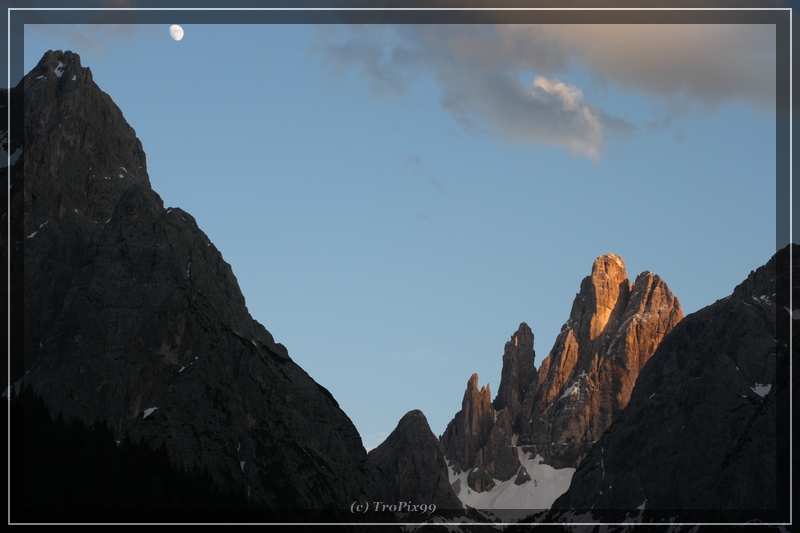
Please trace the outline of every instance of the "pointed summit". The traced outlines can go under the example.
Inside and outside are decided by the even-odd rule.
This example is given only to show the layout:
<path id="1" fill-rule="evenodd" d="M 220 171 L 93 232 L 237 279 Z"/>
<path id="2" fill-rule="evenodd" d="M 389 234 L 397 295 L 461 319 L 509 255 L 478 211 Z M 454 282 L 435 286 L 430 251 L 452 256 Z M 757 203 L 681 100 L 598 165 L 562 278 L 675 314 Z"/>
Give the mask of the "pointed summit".
<path id="1" fill-rule="evenodd" d="M 533 346 L 534 342 L 534 336 L 529 326 L 523 321 L 517 331 L 506 344 L 504 349 L 501 379 L 497 396 L 492 404 L 496 412 L 506 408 L 512 413 L 517 413 L 524 397 L 530 387 L 536 385 L 537 373 L 534 363 L 535 355 Z"/>
<path id="2" fill-rule="evenodd" d="M 579 295 L 586 304 L 581 310 L 590 313 L 588 335 L 589 341 L 600 337 L 609 325 L 613 326 L 621 317 L 621 313 L 627 303 L 631 288 L 631 284 L 628 280 L 624 262 L 617 254 L 607 254 L 597 258 L 593 264 L 591 276 L 581 286 L 581 291 Z"/>
<path id="3" fill-rule="evenodd" d="M 538 374 L 538 385 L 525 399 L 517 422 L 523 426 L 520 442 L 534 446 L 547 463 L 559 468 L 576 466 L 591 446 L 626 406 L 639 372 L 663 338 L 681 319 L 683 315 L 678 301 L 661 278 L 649 272 L 640 273 L 633 286 L 627 278 L 624 261 L 616 254 L 607 254 L 595 259 L 591 275 L 584 278 L 574 301 L 570 315 L 547 358 L 543 361 Z"/>
<path id="4" fill-rule="evenodd" d="M 469 469 L 474 464 L 479 451 L 486 443 L 494 422 L 494 412 L 492 408 L 489 384 L 478 390 L 478 374 L 473 374 L 469 379 L 462 403 L 462 408 L 448 425 L 442 437 L 442 446 L 449 461 L 460 471 Z"/>
<path id="5" fill-rule="evenodd" d="M 113 100 L 96 85 L 76 54 L 51 50 L 11 93 L 11 106 L 0 108 L 0 124 L 6 124 L 10 108 L 12 125 L 23 123 L 8 149 L 25 148 L 11 167 L 10 201 L 20 215 L 20 253 L 13 256 L 12 274 L 24 297 L 24 305 L 13 300 L 20 316 L 25 379 L 53 412 L 87 421 L 104 420 L 116 434 L 156 445 L 162 442 L 174 464 L 208 470 L 219 486 L 245 490 L 253 501 L 271 508 L 346 508 L 355 500 L 384 498 L 383 476 L 369 463 L 357 430 L 329 393 L 289 358 L 286 350 L 250 315 L 232 270 L 189 214 L 177 208 L 167 209 L 150 184 L 143 147 Z"/>
<path id="6" fill-rule="evenodd" d="M 402 417 L 395 429 L 382 444 L 369 452 L 368 461 L 378 467 L 388 479 L 393 502 L 406 502 L 433 504 L 439 509 L 461 509 L 462 505 L 450 485 L 444 457 L 440 449 L 438 440 L 431 430 L 423 413 L 414 409 Z"/>

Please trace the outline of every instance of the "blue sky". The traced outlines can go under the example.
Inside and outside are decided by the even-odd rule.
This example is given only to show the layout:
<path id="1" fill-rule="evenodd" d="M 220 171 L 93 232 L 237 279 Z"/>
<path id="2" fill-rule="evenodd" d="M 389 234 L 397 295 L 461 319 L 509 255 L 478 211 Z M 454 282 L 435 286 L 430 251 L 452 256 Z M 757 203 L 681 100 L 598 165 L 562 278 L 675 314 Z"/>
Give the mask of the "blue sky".
<path id="1" fill-rule="evenodd" d="M 73 50 L 92 71 L 96 83 L 114 99 L 144 145 L 151 184 L 167 205 L 190 212 L 233 268 L 252 314 L 314 379 L 329 389 L 356 425 L 367 449 L 379 444 L 409 409 L 422 409 L 437 436 L 459 408 L 471 373 L 497 393 L 504 344 L 524 320 L 534 331 L 537 368 L 548 353 L 596 256 L 611 252 L 625 259 L 630 280 L 646 269 L 661 275 L 689 314 L 723 297 L 775 252 L 775 31 L 773 26 L 349 26 L 184 24 L 185 38 L 173 42 L 166 25 L 25 26 L 25 72 L 49 49 Z"/>

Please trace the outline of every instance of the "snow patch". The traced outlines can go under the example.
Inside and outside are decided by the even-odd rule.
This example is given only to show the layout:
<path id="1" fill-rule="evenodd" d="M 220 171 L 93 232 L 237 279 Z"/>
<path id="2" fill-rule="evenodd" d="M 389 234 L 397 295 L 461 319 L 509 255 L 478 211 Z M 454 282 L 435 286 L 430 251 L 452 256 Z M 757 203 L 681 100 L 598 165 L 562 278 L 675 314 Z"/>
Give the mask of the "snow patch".
<path id="1" fill-rule="evenodd" d="M 72 75 L 74 76 L 71 78 L 71 81 L 76 81 L 76 75 Z"/>
<path id="2" fill-rule="evenodd" d="M 784 307 L 789 313 L 793 320 L 800 320 L 800 309 L 791 310 L 790 308 L 786 307 Z"/>
<path id="3" fill-rule="evenodd" d="M 758 395 L 763 398 L 767 394 L 768 394 L 771 389 L 772 384 L 763 384 L 755 383 L 755 387 L 751 387 L 751 390 Z"/>
<path id="4" fill-rule="evenodd" d="M 22 386 L 23 378 L 21 378 L 10 386 L 6 388 L 2 394 L 3 398 L 11 399 L 11 394 L 15 397 L 19 395 L 21 391 Z"/>
<path id="5" fill-rule="evenodd" d="M 181 366 L 181 367 L 178 372 L 179 373 L 180 373 L 186 369 L 186 367 L 185 366 Z"/>
<path id="6" fill-rule="evenodd" d="M 38 231 L 34 231 L 34 232 L 27 236 L 26 238 L 29 239 L 34 237 Z"/>
<path id="7" fill-rule="evenodd" d="M 555 500 L 568 489 L 573 475 L 576 469 L 572 468 L 556 469 L 543 463 L 541 455 L 524 454 L 521 447 L 516 447 L 520 463 L 527 471 L 531 479 L 522 485 L 515 485 L 516 475 L 505 481 L 494 479 L 495 487 L 489 491 L 477 492 L 470 489 L 467 484 L 467 478 L 469 471 L 456 475 L 448 460 L 448 474 L 451 485 L 457 482 L 461 488 L 458 495 L 462 503 L 477 509 L 503 509 L 526 510 L 527 515 L 531 509 L 549 509 Z"/>
<path id="8" fill-rule="evenodd" d="M 159 408 L 157 407 L 151 407 L 153 408 L 148 408 L 144 410 L 143 420 L 144 419 L 145 419 L 157 409 Z"/>
<path id="9" fill-rule="evenodd" d="M 578 392 L 579 387 L 580 383 L 581 382 L 577 381 L 571 384 L 569 388 L 566 389 L 559 399 L 560 400 L 572 395 Z"/>
<path id="10" fill-rule="evenodd" d="M 60 62 L 59 60 L 58 65 L 54 71 L 57 77 L 61 77 L 63 73 L 63 70 L 65 66 L 61 61 Z"/>
<path id="11" fill-rule="evenodd" d="M 240 467 L 242 471 L 243 473 L 244 471 L 244 467 L 246 463 L 246 461 L 240 461 Z"/>
<path id="12" fill-rule="evenodd" d="M 605 473 L 604 466 L 604 447 L 601 447 L 601 462 L 602 476 L 601 480 L 604 480 Z"/>
<path id="13" fill-rule="evenodd" d="M 9 159 L 8 154 L 3 148 L 0 148 L 0 168 L 6 168 L 14 165 L 21 156 L 23 152 L 23 148 L 19 147 L 11 155 Z"/>

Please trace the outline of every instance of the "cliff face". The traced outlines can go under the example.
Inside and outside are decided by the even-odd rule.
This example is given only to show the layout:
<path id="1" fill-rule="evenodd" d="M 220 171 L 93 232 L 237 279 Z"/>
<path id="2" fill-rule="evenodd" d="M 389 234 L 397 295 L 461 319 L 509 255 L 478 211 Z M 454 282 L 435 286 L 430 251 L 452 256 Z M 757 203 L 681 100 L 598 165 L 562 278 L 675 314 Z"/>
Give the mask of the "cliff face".
<path id="1" fill-rule="evenodd" d="M 788 472 L 788 428 L 775 418 L 778 412 L 789 413 L 789 325 L 792 315 L 789 308 L 789 247 L 752 273 L 729 296 L 684 318 L 665 338 L 642 371 L 626 409 L 590 451 L 574 475 L 570 488 L 553 506 L 562 509 L 679 509 L 740 510 L 739 523 L 749 520 L 746 509 L 775 509 L 788 511 L 788 488 L 777 472 Z M 794 277 L 800 276 L 800 269 L 794 265 Z M 799 249 L 793 244 L 795 258 Z"/>
<path id="2" fill-rule="evenodd" d="M 623 260 L 612 253 L 600 257 L 594 263 L 591 276 L 584 279 L 573 303 L 572 310 L 550 353 L 539 369 L 537 385 L 526 398 L 518 416 L 521 443 L 532 445 L 547 463 L 559 468 L 577 466 L 586 452 L 619 415 L 626 406 L 639 373 L 664 337 L 681 319 L 683 315 L 678 301 L 660 277 L 649 272 L 643 272 L 630 285 Z"/>
<path id="3" fill-rule="evenodd" d="M 14 105 L 24 110 L 24 148 L 10 170 L 25 177 L 11 187 L 12 203 L 22 205 L 24 232 L 17 246 L 24 247 L 24 347 L 25 380 L 44 398 L 51 410 L 88 421 L 105 419 L 122 435 L 165 444 L 172 459 L 183 466 L 206 466 L 220 483 L 246 485 L 252 497 L 274 507 L 308 508 L 345 507 L 355 500 L 383 494 L 384 477 L 366 461 L 367 456 L 355 427 L 327 390 L 312 380 L 249 314 L 232 270 L 189 214 L 177 208 L 165 209 L 158 195 L 150 187 L 143 147 L 111 98 L 100 90 L 76 54 L 58 51 L 46 53 L 36 68 L 23 79 L 24 105 L 18 89 L 13 92 Z"/>
<path id="4" fill-rule="evenodd" d="M 538 373 L 534 365 L 535 353 L 533 348 L 534 336 L 529 326 L 523 322 L 517 331 L 505 345 L 503 354 L 501 380 L 496 398 L 493 403 L 494 410 L 498 412 L 507 409 L 509 413 L 518 413 L 525 395 L 535 391 L 530 389 L 537 384 Z"/>

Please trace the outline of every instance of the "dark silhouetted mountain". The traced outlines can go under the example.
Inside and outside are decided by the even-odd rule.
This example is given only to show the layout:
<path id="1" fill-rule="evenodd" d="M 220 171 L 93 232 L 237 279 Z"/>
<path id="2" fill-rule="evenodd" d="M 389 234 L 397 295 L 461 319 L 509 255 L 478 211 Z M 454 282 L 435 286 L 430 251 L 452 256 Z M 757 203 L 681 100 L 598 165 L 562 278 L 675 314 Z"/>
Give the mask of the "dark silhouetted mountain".
<path id="1" fill-rule="evenodd" d="M 154 446 L 163 443 L 172 461 L 183 468 L 206 468 L 221 487 L 245 487 L 253 500 L 273 508 L 346 508 L 355 500 L 385 495 L 384 476 L 370 463 L 355 427 L 328 391 L 308 376 L 264 327 L 252 319 L 230 266 L 189 214 L 178 208 L 165 209 L 159 196 L 151 189 L 142 145 L 111 98 L 99 89 L 74 52 L 50 51 L 12 92 L 12 108 L 24 113 L 24 137 L 5 141 L 2 148 L 13 153 L 11 203 L 24 215 L 23 232 L 12 241 L 13 250 L 24 251 L 24 348 L 25 380 L 53 411 L 89 422 L 104 420 L 118 436 L 127 433 Z"/>
<path id="2" fill-rule="evenodd" d="M 439 509 L 461 509 L 462 505 L 450 486 L 447 469 L 437 438 L 431 430 L 423 413 L 414 409 L 402 417 L 395 429 L 382 444 L 368 453 L 368 460 L 382 471 L 390 482 L 391 502 L 410 502 L 417 505 L 424 504 L 434 504 Z"/>

